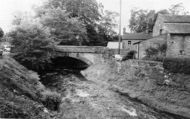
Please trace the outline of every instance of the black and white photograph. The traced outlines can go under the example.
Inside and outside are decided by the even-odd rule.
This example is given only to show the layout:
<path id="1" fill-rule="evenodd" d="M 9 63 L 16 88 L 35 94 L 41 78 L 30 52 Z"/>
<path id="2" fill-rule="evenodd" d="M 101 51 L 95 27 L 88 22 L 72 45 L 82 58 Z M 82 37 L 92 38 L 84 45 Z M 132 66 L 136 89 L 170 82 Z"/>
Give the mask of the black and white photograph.
<path id="1" fill-rule="evenodd" d="M 0 119 L 190 119 L 190 0 L 0 0 Z"/>

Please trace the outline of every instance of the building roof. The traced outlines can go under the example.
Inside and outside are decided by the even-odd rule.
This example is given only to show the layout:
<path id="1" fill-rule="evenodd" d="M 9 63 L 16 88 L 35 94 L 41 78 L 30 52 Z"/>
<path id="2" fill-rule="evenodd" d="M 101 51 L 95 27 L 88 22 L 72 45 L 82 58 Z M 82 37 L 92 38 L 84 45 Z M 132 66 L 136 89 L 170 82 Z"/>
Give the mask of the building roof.
<path id="1" fill-rule="evenodd" d="M 167 23 L 164 25 L 164 29 L 168 32 L 170 33 L 183 34 L 190 34 L 190 23 L 179 23 L 181 24 L 177 23 Z"/>
<path id="2" fill-rule="evenodd" d="M 140 33 L 126 33 L 128 34 L 124 34 L 122 37 L 122 40 L 143 40 L 150 39 L 152 36 L 152 34 Z"/>
<path id="3" fill-rule="evenodd" d="M 139 44 L 143 42 L 145 42 L 149 40 L 149 41 L 154 39 L 155 40 L 159 38 L 161 38 L 166 39 L 167 35 L 168 34 L 163 34 L 161 35 L 152 37 L 152 38 L 146 40 L 140 41 L 133 43 L 133 45 Z"/>
<path id="4" fill-rule="evenodd" d="M 158 21 L 157 25 L 162 27 L 160 27 L 160 28 L 169 33 L 184 34 L 190 34 L 190 15 L 167 15 L 159 14 L 157 20 Z M 157 28 L 156 26 L 155 28 Z"/>
<path id="5" fill-rule="evenodd" d="M 167 15 L 159 14 L 158 17 L 158 19 L 162 19 L 164 23 L 190 23 L 190 15 Z"/>

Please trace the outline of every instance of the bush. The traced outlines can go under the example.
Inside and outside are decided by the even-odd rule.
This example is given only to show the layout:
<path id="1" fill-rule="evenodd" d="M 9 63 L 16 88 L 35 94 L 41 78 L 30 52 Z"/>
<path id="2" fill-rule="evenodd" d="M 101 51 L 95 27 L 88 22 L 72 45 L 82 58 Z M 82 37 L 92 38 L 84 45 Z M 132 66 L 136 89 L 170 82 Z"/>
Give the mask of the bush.
<path id="1" fill-rule="evenodd" d="M 61 102 L 61 95 L 59 93 L 46 90 L 47 91 L 45 91 L 42 93 L 43 97 L 43 102 L 44 106 L 51 110 L 56 111 L 59 109 L 59 106 Z"/>
<path id="2" fill-rule="evenodd" d="M 157 44 L 157 47 L 150 47 L 145 50 L 146 54 L 146 59 L 151 59 L 149 60 L 154 59 L 158 59 L 156 58 L 161 59 L 163 58 L 161 57 L 165 57 L 166 52 L 167 48 L 167 44 Z"/>
<path id="3" fill-rule="evenodd" d="M 127 55 L 124 56 L 122 60 L 124 61 L 128 59 L 135 59 L 135 55 L 137 52 L 133 50 L 131 52 L 130 50 L 127 54 Z"/>
<path id="4" fill-rule="evenodd" d="M 190 58 L 166 58 L 163 63 L 164 68 L 169 71 L 175 73 L 177 73 L 190 74 Z"/>
<path id="5" fill-rule="evenodd" d="M 26 67 L 31 70 L 37 71 L 37 72 L 45 68 L 46 64 L 50 63 L 51 62 L 51 58 L 54 57 L 54 41 L 52 40 L 48 29 L 37 23 L 33 23 L 25 25 L 23 22 L 24 25 L 17 26 L 15 29 L 10 32 L 9 33 L 7 37 L 8 37 L 13 40 L 11 40 L 11 44 L 14 46 L 11 50 L 12 53 L 16 54 L 14 57 L 18 62 Z"/>
<path id="6" fill-rule="evenodd" d="M 150 47 L 145 50 L 146 52 L 146 57 L 152 57 L 158 54 L 159 51 L 157 51 L 159 50 L 153 47 Z"/>

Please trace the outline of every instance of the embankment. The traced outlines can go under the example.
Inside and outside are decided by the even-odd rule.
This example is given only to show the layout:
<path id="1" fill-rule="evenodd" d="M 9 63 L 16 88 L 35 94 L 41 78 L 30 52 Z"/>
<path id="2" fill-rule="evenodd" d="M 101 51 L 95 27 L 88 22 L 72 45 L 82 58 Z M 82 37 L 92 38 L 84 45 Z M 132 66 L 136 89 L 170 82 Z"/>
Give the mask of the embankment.
<path id="1" fill-rule="evenodd" d="M 13 59 L 8 57 L 1 57 L 0 62 L 0 118 L 21 118 L 26 119 L 24 118 L 31 119 L 29 118 L 35 119 L 33 118 L 40 119 L 47 119 L 49 118 L 49 114 L 44 112 L 45 106 L 43 105 L 45 101 L 45 99 L 43 93 L 45 92 L 45 88 L 40 82 L 37 74 L 34 72 L 27 69 L 21 65 Z"/>
<path id="2" fill-rule="evenodd" d="M 161 114 L 162 113 L 166 114 L 170 116 L 175 119 L 186 119 L 190 118 L 190 81 L 190 76 L 181 74 L 173 74 L 168 72 L 164 70 L 161 63 L 148 61 L 129 60 L 124 62 L 118 62 L 112 61 L 106 64 L 104 68 L 98 68 L 98 66 L 91 67 L 85 71 L 84 75 L 85 75 L 89 78 L 98 76 L 100 81 L 110 83 L 110 89 L 124 96 L 126 96 L 133 100 L 143 104 L 155 110 Z"/>

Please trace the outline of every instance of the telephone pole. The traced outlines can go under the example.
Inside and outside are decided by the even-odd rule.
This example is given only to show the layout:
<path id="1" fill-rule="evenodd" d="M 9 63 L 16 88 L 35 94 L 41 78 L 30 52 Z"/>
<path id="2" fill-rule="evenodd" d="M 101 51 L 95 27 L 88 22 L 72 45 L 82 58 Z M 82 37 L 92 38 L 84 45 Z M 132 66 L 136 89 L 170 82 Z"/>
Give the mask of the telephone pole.
<path id="1" fill-rule="evenodd" d="M 119 38 L 118 36 L 119 41 L 118 52 L 118 54 L 120 54 L 121 44 L 121 21 L 122 7 L 122 0 L 120 0 L 120 12 L 119 25 Z"/>

